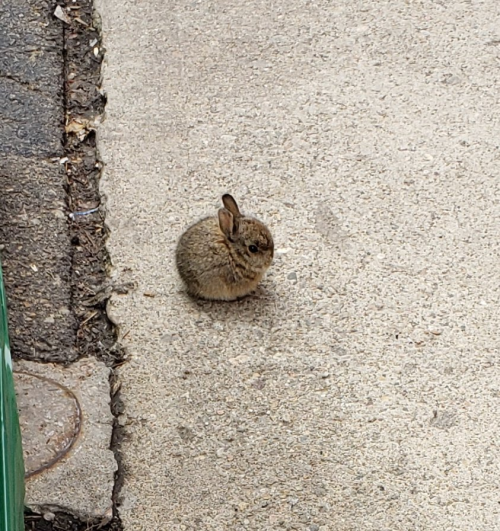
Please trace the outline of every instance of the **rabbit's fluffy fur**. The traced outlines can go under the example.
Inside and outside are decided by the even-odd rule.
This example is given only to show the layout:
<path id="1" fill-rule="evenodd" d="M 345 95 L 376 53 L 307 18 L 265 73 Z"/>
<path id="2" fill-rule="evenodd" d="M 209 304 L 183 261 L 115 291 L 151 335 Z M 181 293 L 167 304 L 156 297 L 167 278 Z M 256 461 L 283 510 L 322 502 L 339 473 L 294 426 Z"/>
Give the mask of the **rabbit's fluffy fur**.
<path id="1" fill-rule="evenodd" d="M 270 232 L 263 223 L 256 219 L 242 215 L 233 197 L 226 193 L 222 198 L 224 208 L 219 209 L 218 216 L 204 218 L 187 229 L 180 238 L 176 251 L 176 264 L 180 275 L 185 284 L 190 295 L 209 300 L 234 300 L 253 292 L 273 260 L 274 243 Z"/>

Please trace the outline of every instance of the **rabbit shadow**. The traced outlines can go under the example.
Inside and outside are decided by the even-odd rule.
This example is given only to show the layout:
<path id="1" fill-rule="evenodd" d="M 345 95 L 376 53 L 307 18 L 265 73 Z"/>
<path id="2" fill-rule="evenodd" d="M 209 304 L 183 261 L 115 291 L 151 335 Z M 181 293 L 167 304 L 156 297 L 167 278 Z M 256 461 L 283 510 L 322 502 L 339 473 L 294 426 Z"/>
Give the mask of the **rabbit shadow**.
<path id="1" fill-rule="evenodd" d="M 212 301 L 193 298 L 184 291 L 184 297 L 189 300 L 189 304 L 194 308 L 203 313 L 212 320 L 221 322 L 232 321 L 251 322 L 255 325 L 258 321 L 266 321 L 274 318 L 278 309 L 279 300 L 272 281 L 268 281 L 258 286 L 254 292 L 238 299 L 233 301 Z"/>

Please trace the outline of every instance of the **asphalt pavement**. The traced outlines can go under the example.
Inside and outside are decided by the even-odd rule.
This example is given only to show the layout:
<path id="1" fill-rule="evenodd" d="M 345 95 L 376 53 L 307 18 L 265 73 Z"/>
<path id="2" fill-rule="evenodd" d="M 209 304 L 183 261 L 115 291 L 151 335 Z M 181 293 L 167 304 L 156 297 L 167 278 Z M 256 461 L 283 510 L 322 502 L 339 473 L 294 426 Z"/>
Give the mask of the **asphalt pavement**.
<path id="1" fill-rule="evenodd" d="M 44 0 L 26 0 L 18 2 L 1 2 L 0 10 L 0 241 L 6 289 L 8 295 L 10 336 L 14 356 L 34 360 L 67 361 L 74 359 L 75 321 L 71 311 L 71 247 L 66 214 L 65 171 L 59 160 L 64 156 L 63 45 L 62 23 L 52 17 L 52 11 Z"/>
<path id="2" fill-rule="evenodd" d="M 499 110 L 500 6 L 499 2 L 311 1 L 306 0 L 191 2 L 98 0 L 106 52 L 103 86 L 107 95 L 106 118 L 98 132 L 98 148 L 105 167 L 100 188 L 106 199 L 113 281 L 138 283 L 136 291 L 112 297 L 107 311 L 118 325 L 127 360 L 117 371 L 124 405 L 122 457 L 124 477 L 118 508 L 125 530 L 254 530 L 363 531 L 374 530 L 492 531 L 499 528 L 498 482 L 500 457 L 498 332 L 500 185 Z M 216 212 L 223 192 L 232 193 L 242 209 L 268 223 L 276 242 L 276 259 L 257 294 L 237 303 L 198 303 L 186 295 L 174 267 L 175 244 L 182 231 L 197 218 Z"/>

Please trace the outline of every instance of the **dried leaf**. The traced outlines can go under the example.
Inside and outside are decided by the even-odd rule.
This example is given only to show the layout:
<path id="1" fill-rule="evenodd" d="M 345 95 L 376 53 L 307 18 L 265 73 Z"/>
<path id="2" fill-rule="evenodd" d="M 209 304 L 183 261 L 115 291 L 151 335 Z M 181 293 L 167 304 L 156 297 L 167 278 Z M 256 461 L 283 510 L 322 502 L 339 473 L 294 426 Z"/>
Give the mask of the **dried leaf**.
<path id="1" fill-rule="evenodd" d="M 71 23 L 71 19 L 68 17 L 67 13 L 63 10 L 61 6 L 57 5 L 55 9 L 54 14 L 54 16 L 66 23 L 69 24 Z"/>
<path id="2" fill-rule="evenodd" d="M 88 129 L 86 121 L 82 121 L 72 120 L 65 126 L 66 133 L 78 133 L 87 129 Z"/>
<path id="3" fill-rule="evenodd" d="M 88 28 L 90 26 L 80 18 L 78 17 L 76 17 L 75 20 L 76 21 L 84 26 Z"/>

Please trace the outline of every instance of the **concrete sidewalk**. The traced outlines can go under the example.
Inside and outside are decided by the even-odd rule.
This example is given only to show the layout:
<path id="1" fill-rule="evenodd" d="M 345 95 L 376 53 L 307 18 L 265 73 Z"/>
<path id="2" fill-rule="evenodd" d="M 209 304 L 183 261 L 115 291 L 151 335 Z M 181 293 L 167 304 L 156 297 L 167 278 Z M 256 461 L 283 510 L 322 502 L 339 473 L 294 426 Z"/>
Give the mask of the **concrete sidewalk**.
<path id="1" fill-rule="evenodd" d="M 123 454 L 125 478 L 119 510 L 126 530 L 374 530 L 491 531 L 500 527 L 498 480 L 500 473 L 500 368 L 498 356 L 500 252 L 499 111 L 500 6 L 499 2 L 389 2 L 305 0 L 188 2 L 98 0 L 107 52 L 104 85 L 108 98 L 106 119 L 97 136 L 105 169 L 102 186 L 107 202 L 113 275 L 121 282 L 136 281 L 139 288 L 129 296 L 113 296 L 108 312 L 119 325 L 129 361 L 118 370 L 125 407 Z M 216 211 L 223 191 L 233 193 L 243 210 L 268 221 L 277 245 L 277 257 L 259 293 L 239 303 L 195 303 L 185 295 L 174 268 L 174 248 L 181 231 L 196 218 Z"/>

